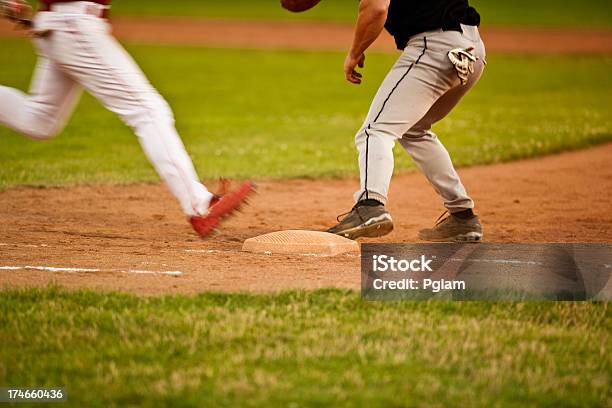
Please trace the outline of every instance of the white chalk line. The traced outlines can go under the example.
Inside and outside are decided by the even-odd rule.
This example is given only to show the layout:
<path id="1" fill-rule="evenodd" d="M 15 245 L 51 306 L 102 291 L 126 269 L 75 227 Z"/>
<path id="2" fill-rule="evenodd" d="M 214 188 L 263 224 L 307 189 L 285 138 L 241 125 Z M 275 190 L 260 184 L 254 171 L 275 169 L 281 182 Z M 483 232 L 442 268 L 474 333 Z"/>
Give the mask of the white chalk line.
<path id="1" fill-rule="evenodd" d="M 339 256 L 351 257 L 353 258 L 360 257 L 360 255 L 355 253 L 346 253 L 338 255 L 320 254 L 310 253 L 298 254 L 294 254 L 274 253 L 270 251 L 267 251 L 260 254 L 261 255 L 271 256 L 274 255 L 293 256 L 312 257 L 327 258 L 331 258 Z M 250 254 L 239 250 L 207 250 L 187 249 L 183 252 L 190 253 L 215 254 L 225 253 L 228 254 Z M 258 254 L 251 253 L 251 255 L 256 255 Z"/>
<path id="2" fill-rule="evenodd" d="M 452 258 L 447 258 L 448 261 L 457 262 L 464 262 L 504 264 L 526 265 L 537 266 L 543 266 L 545 263 L 534 261 L 524 261 L 508 259 L 474 259 Z M 234 250 L 221 250 L 211 249 L 207 250 L 189 249 L 185 249 L 184 252 L 189 253 L 218 254 L 226 253 L 227 254 L 233 254 L 242 253 L 242 251 Z M 119 270 L 107 270 L 113 272 L 151 274 L 158 274 L 181 275 L 180 271 L 157 272 L 153 271 Z M 38 245 L 32 244 L 14 244 L 0 243 L 0 246 L 7 246 L 29 248 L 47 248 L 48 244 L 42 244 Z M 61 268 L 56 271 L 71 272 L 103 272 L 100 270 L 84 270 L 77 268 L 74 270 L 68 270 L 72 268 Z M 318 254 L 306 253 L 304 254 L 289 254 L 294 256 L 313 257 L 331 257 L 326 254 Z M 346 253 L 341 255 L 348 257 L 360 257 L 359 254 Z M 33 267 L 17 267 L 11 270 L 25 269 L 37 269 Z M 602 265 L 606 269 L 612 269 L 612 265 L 606 264 Z M 269 256 L 274 255 L 272 252 L 268 251 L 262 254 Z M 0 270 L 6 270 L 10 267 L 0 267 Z"/>
<path id="3" fill-rule="evenodd" d="M 116 269 L 83 268 L 63 267 L 39 266 L 31 266 L 0 266 L 0 270 L 32 270 L 52 272 L 79 273 L 115 272 L 119 273 L 134 274 L 159 275 L 176 276 L 180 276 L 184 273 L 180 271 L 160 271 L 138 270 L 130 269 L 126 270 Z"/>
<path id="4" fill-rule="evenodd" d="M 120 271 L 124 273 L 143 274 L 163 275 L 174 276 L 181 276 L 183 273 L 180 271 L 158 271 L 138 270 L 130 270 L 126 271 Z"/>
<path id="5" fill-rule="evenodd" d="M 304 257 L 325 258 L 330 258 L 330 259 L 338 257 L 344 257 L 355 258 L 360 257 L 360 254 L 354 253 L 342 253 L 337 255 L 323 254 L 309 253 L 306 253 L 302 254 L 275 254 L 277 255 L 300 256 Z M 274 253 L 270 252 L 266 252 L 265 255 L 274 255 Z"/>
<path id="6" fill-rule="evenodd" d="M 501 264 L 506 264 L 529 265 L 537 265 L 541 266 L 545 263 L 534 261 L 524 261 L 508 259 L 480 259 L 474 258 L 476 259 L 454 258 L 448 258 L 449 261 L 458 262 L 490 263 Z"/>
<path id="7" fill-rule="evenodd" d="M 508 259 L 474 259 L 452 258 L 441 258 L 452 262 L 469 263 L 489 263 L 498 264 L 519 265 L 540 266 L 544 266 L 548 265 L 544 262 L 532 261 L 524 261 Z M 612 269 L 612 265 L 606 264 L 593 266 L 600 266 L 606 269 Z"/>
<path id="8" fill-rule="evenodd" d="M 4 247 L 8 246 L 12 247 L 29 248 L 46 248 L 49 246 L 46 244 L 42 244 L 38 245 L 34 244 L 26 244 L 4 243 L 0 243 L 0 247 Z"/>
<path id="9" fill-rule="evenodd" d="M 213 250 L 215 249 L 207 250 L 187 249 L 183 252 L 190 253 L 204 253 L 208 254 L 219 253 L 236 253 L 241 251 L 231 250 Z"/>
<path id="10" fill-rule="evenodd" d="M 206 250 L 202 249 L 184 249 L 183 251 L 186 253 L 215 254 L 243 254 L 243 252 L 239 250 L 226 250 L 210 249 Z M 267 251 L 262 255 L 285 255 L 294 256 L 311 257 L 320 258 L 337 257 L 338 255 L 334 256 L 330 256 L 329 254 L 317 254 L 313 253 L 295 254 L 287 254 L 275 253 Z M 33 244 L 14 244 L 0 243 L 0 247 L 7 246 L 21 248 L 47 248 L 50 246 L 46 244 L 35 245 Z M 340 254 L 340 255 L 351 258 L 360 256 L 359 254 L 351 253 Z M 71 246 L 66 248 L 72 248 Z M 84 271 L 87 272 L 92 272 L 90 271 Z"/>

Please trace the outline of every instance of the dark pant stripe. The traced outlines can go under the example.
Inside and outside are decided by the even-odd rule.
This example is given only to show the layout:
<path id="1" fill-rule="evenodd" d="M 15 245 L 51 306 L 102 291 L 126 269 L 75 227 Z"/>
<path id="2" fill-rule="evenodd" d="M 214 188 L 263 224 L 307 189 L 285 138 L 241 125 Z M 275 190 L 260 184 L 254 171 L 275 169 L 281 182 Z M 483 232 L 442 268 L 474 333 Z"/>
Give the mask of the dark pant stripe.
<path id="1" fill-rule="evenodd" d="M 389 100 L 395 91 L 401 83 L 410 72 L 414 66 L 418 64 L 425 53 L 427 49 L 427 39 L 428 38 L 424 37 L 424 47 L 422 52 L 416 60 L 409 66 L 407 70 L 398 81 L 389 93 L 382 105 L 380 110 L 374 119 L 374 123 L 377 122 L 383 112 L 386 105 Z M 365 175 L 364 191 L 361 195 L 357 201 L 360 201 L 365 192 L 365 198 L 369 200 L 368 183 L 369 153 L 369 142 L 370 136 L 368 130 L 371 129 L 371 122 L 365 130 L 366 136 L 366 152 Z"/>

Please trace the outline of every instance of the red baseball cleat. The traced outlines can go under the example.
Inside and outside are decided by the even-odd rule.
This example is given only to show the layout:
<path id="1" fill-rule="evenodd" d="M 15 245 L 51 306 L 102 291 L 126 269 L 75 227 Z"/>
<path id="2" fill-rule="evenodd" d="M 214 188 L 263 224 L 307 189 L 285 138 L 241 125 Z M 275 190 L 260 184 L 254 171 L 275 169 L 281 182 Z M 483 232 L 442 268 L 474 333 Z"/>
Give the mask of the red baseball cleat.
<path id="1" fill-rule="evenodd" d="M 209 204 L 209 208 L 213 206 L 218 203 L 221 198 L 227 194 L 229 190 L 230 184 L 229 180 L 222 178 L 219 181 L 219 191 L 213 195 Z"/>
<path id="2" fill-rule="evenodd" d="M 255 191 L 255 185 L 250 180 L 242 184 L 234 191 L 221 196 L 217 195 L 212 200 L 207 214 L 202 216 L 192 216 L 189 221 L 196 232 L 203 238 L 209 236 L 225 218 L 232 215 L 236 211 L 240 209 L 241 205 L 245 203 L 247 197 Z"/>

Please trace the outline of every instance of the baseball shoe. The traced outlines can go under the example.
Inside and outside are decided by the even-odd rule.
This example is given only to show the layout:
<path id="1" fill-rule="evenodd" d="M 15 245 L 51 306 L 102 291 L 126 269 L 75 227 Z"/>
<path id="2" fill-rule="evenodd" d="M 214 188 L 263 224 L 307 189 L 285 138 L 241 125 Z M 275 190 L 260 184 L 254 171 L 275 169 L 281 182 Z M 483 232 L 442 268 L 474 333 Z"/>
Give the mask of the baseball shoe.
<path id="1" fill-rule="evenodd" d="M 346 216 L 341 220 L 339 215 L 337 225 L 327 230 L 327 232 L 345 237 L 353 240 L 362 237 L 380 237 L 389 234 L 393 229 L 393 224 L 391 216 L 383 204 L 372 205 L 359 201 L 352 209 L 349 213 L 342 215 Z"/>
<path id="2" fill-rule="evenodd" d="M 224 178 L 220 178 L 219 181 L 219 185 L 217 193 L 213 194 L 213 196 L 209 204 L 209 208 L 212 207 L 219 202 L 220 199 L 227 194 L 230 190 L 230 181 Z"/>
<path id="3" fill-rule="evenodd" d="M 211 200 L 207 215 L 197 216 L 193 216 L 189 220 L 194 230 L 203 238 L 209 236 L 221 223 L 224 219 L 239 211 L 241 207 L 246 201 L 247 197 L 255 191 L 255 186 L 252 182 L 248 181 L 242 184 L 235 190 L 223 195 L 215 195 Z"/>
<path id="4" fill-rule="evenodd" d="M 468 218 L 464 219 L 451 214 L 443 218 L 448 213 L 444 213 L 438 220 L 433 228 L 420 230 L 417 236 L 422 240 L 436 242 L 480 242 L 483 238 L 483 229 L 478 216 L 474 215 Z"/>

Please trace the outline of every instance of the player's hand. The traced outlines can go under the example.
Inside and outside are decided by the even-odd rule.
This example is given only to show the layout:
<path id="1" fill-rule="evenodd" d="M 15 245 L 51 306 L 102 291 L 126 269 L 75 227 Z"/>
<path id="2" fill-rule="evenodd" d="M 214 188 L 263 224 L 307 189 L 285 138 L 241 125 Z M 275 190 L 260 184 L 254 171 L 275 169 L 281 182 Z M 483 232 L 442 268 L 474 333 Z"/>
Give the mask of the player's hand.
<path id="1" fill-rule="evenodd" d="M 346 79 L 350 82 L 354 84 L 361 84 L 362 80 L 362 74 L 356 71 L 356 67 L 363 68 L 365 64 L 365 54 L 362 54 L 356 57 L 349 53 L 346 58 L 344 65 L 344 71 Z"/>

